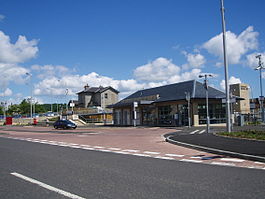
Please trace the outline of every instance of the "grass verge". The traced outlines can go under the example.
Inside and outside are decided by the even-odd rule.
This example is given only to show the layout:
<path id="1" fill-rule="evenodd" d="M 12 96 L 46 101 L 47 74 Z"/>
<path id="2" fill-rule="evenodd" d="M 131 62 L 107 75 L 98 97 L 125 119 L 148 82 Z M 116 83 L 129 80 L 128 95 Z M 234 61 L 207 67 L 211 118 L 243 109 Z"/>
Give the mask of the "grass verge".
<path id="1" fill-rule="evenodd" d="M 217 134 L 219 135 L 231 137 L 242 138 L 247 139 L 264 140 L 265 142 L 265 133 L 264 131 L 248 130 L 247 131 L 231 132 L 232 133 L 226 132 L 222 132 Z"/>

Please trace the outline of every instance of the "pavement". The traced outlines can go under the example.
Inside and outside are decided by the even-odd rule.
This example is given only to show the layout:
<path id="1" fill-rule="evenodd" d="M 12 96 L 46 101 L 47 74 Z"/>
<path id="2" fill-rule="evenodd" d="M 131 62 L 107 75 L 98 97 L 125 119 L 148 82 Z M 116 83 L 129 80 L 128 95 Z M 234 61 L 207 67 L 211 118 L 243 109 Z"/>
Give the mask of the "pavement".
<path id="1" fill-rule="evenodd" d="M 250 160 L 257 161 L 265 162 L 265 141 L 250 140 L 244 139 L 226 137 L 220 136 L 215 133 L 225 131 L 225 128 L 215 127 L 212 128 L 210 133 L 206 133 L 204 128 L 198 128 L 192 127 L 194 128 L 185 128 L 180 132 L 170 133 L 165 135 L 166 140 L 171 143 L 195 149 L 217 154 L 222 155 Z M 264 126 L 244 126 L 242 127 L 235 127 L 234 131 L 235 130 L 245 130 L 250 129 L 261 130 L 265 131 Z"/>

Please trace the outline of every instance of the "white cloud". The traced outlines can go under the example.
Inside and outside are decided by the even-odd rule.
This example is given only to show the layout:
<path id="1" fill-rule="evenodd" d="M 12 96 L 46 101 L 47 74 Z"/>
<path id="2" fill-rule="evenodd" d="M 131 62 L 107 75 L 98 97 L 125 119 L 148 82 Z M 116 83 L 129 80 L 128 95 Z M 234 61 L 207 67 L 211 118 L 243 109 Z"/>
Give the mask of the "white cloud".
<path id="1" fill-rule="evenodd" d="M 0 84 L 2 88 L 6 88 L 9 83 L 9 82 L 14 81 L 14 82 L 19 84 L 20 83 L 24 83 L 25 81 L 26 80 L 22 77 L 24 76 L 26 72 L 30 72 L 28 70 L 15 64 L 0 63 Z"/>
<path id="2" fill-rule="evenodd" d="M 134 71 L 134 75 L 137 80 L 146 81 L 150 81 L 157 82 L 166 80 L 175 74 L 179 74 L 181 68 L 172 63 L 172 60 L 167 59 L 162 57 L 159 58 L 158 58 L 153 61 L 141 66 L 137 67 Z"/>
<path id="3" fill-rule="evenodd" d="M 228 82 L 229 85 L 240 83 L 241 83 L 241 82 L 240 78 L 237 78 L 233 76 L 231 76 Z M 222 80 L 220 84 L 221 87 L 224 91 L 225 89 L 225 80 Z"/>
<path id="4" fill-rule="evenodd" d="M 100 75 L 94 72 L 89 73 L 84 75 L 67 75 L 59 79 L 55 76 L 51 77 L 47 77 L 35 85 L 34 95 L 41 96 L 53 95 L 54 96 L 65 95 L 66 87 L 69 91 L 68 95 L 74 96 L 79 91 L 83 90 L 83 86 L 87 84 L 92 87 L 105 86 L 111 86 L 119 91 L 120 91 L 120 97 L 123 98 L 132 93 L 138 90 L 147 88 L 160 86 L 172 83 L 194 79 L 197 79 L 199 74 L 201 73 L 201 69 L 196 68 L 192 70 L 181 73 L 180 68 L 173 64 L 172 61 L 165 58 L 159 58 L 145 65 L 137 67 L 134 74 L 140 79 L 117 80 L 110 77 Z M 161 73 L 158 79 L 156 78 L 157 72 L 158 69 Z M 34 70 L 38 70 L 40 66 L 33 66 Z M 143 74 L 139 75 L 140 70 L 147 76 L 144 78 Z"/>
<path id="5" fill-rule="evenodd" d="M 11 89 L 7 88 L 3 91 L 5 92 L 0 93 L 1 98 L 2 97 L 11 96 L 13 93 Z"/>
<path id="6" fill-rule="evenodd" d="M 251 50 L 254 50 L 258 48 L 258 42 L 257 38 L 259 34 L 258 32 L 255 32 L 252 26 L 250 26 L 240 34 L 238 36 L 230 31 L 226 31 L 227 45 L 227 52 L 228 62 L 231 64 L 237 64 L 241 61 L 241 57 Z M 212 38 L 201 46 L 204 48 L 210 53 L 214 55 L 220 57 L 218 58 L 223 59 L 223 48 L 222 37 L 222 33 Z"/>
<path id="7" fill-rule="evenodd" d="M 262 53 L 253 53 L 246 56 L 246 65 L 254 69 L 255 68 L 257 68 L 259 64 L 259 60 L 255 57 L 258 55 L 261 55 L 261 60 L 264 66 L 265 60 L 265 52 Z"/>
<path id="8" fill-rule="evenodd" d="M 66 67 L 62 65 L 42 65 L 44 66 L 38 65 L 32 65 L 31 68 L 32 70 L 38 72 L 36 73 L 40 73 L 36 76 L 38 76 L 38 78 L 42 79 L 55 76 L 61 77 L 65 75 L 69 72 L 69 69 Z"/>
<path id="9" fill-rule="evenodd" d="M 204 56 L 198 52 L 195 54 L 184 52 L 183 53 L 187 59 L 187 64 L 184 64 L 182 67 L 182 69 L 186 70 L 190 68 L 199 68 L 203 66 L 205 64 L 206 60 Z"/>
<path id="10" fill-rule="evenodd" d="M 4 32 L 0 31 L 0 62 L 3 63 L 21 63 L 26 61 L 32 58 L 36 57 L 38 51 L 38 47 L 36 46 L 38 42 L 35 40 L 28 41 L 25 36 L 19 36 L 17 41 L 13 45 L 10 41 L 10 40 L 9 36 L 5 35 Z"/>

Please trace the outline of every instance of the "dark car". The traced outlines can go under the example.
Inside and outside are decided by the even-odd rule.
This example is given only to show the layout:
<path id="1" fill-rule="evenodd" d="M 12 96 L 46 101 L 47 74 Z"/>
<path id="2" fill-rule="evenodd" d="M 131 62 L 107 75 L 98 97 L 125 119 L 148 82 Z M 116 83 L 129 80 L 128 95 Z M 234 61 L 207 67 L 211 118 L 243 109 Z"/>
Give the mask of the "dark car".
<path id="1" fill-rule="evenodd" d="M 54 124 L 54 128 L 56 129 L 60 128 L 65 129 L 74 129 L 78 126 L 72 122 L 68 120 L 57 120 Z"/>

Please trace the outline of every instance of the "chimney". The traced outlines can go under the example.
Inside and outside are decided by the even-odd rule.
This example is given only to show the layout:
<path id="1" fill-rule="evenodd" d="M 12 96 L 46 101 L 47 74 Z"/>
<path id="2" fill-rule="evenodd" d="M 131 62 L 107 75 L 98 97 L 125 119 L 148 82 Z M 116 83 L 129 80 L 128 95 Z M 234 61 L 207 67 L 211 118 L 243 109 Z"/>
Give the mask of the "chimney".
<path id="1" fill-rule="evenodd" d="M 87 83 L 84 87 L 85 92 L 87 90 L 88 90 L 89 87 Z"/>

